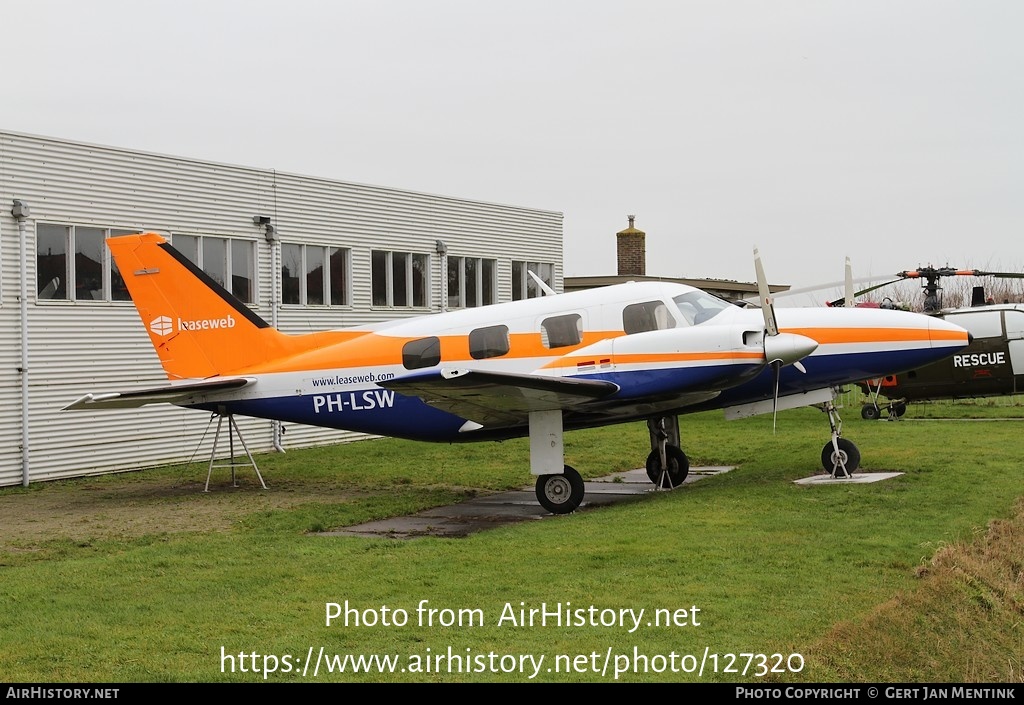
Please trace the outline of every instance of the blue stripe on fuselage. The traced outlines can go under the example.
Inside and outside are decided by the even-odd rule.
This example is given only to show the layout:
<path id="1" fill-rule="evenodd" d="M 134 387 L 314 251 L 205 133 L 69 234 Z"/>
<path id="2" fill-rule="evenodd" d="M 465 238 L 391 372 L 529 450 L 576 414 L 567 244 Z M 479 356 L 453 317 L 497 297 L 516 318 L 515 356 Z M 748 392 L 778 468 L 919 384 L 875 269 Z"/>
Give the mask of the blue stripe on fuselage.
<path id="1" fill-rule="evenodd" d="M 621 389 L 612 399 L 633 399 L 650 396 L 663 396 L 668 394 L 716 390 L 740 384 L 756 376 L 765 366 L 759 362 L 754 364 L 735 364 L 643 369 L 639 370 L 617 371 L 579 375 L 574 378 L 614 382 Z"/>
<path id="2" fill-rule="evenodd" d="M 445 441 L 460 440 L 459 430 L 466 420 L 445 411 L 429 406 L 420 399 L 375 387 L 369 389 L 314 395 L 274 397 L 199 405 L 195 407 L 215 411 L 220 406 L 225 406 L 230 413 L 365 433 L 428 441 Z"/>

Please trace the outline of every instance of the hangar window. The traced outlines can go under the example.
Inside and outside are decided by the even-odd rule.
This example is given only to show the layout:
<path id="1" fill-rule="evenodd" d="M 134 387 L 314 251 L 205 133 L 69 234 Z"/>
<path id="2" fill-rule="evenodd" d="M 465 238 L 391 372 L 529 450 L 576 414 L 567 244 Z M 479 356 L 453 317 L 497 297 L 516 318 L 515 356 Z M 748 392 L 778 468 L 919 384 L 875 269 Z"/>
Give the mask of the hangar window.
<path id="1" fill-rule="evenodd" d="M 449 309 L 481 306 L 496 303 L 496 260 L 465 257 L 447 257 L 447 299 Z"/>
<path id="2" fill-rule="evenodd" d="M 283 244 L 281 250 L 282 254 L 281 275 L 283 304 L 344 306 L 349 304 L 349 249 L 319 246 L 292 244 Z"/>
<path id="3" fill-rule="evenodd" d="M 139 232 L 134 230 L 40 223 L 36 227 L 37 265 L 37 300 L 105 301 L 129 301 L 130 297 L 118 270 L 105 243 L 106 239 Z"/>
<path id="4" fill-rule="evenodd" d="M 426 307 L 429 264 L 429 256 L 425 254 L 374 250 L 371 254 L 372 306 L 405 307 Z"/>
<path id="5" fill-rule="evenodd" d="M 507 354 L 510 348 L 508 327 L 504 325 L 498 325 L 472 330 L 469 335 L 469 346 L 471 356 L 475 359 L 483 359 L 501 356 Z"/>
<path id="6" fill-rule="evenodd" d="M 440 342 L 438 337 L 430 337 L 407 342 L 403 348 L 403 364 L 406 369 L 418 369 L 436 366 L 440 363 Z"/>
<path id="7" fill-rule="evenodd" d="M 667 306 L 662 301 L 651 301 L 626 306 L 623 310 L 623 328 L 626 334 L 632 334 L 642 332 L 674 328 L 676 323 Z"/>
<path id="8" fill-rule="evenodd" d="M 543 345 L 548 348 L 554 348 L 578 345 L 582 339 L 582 317 L 578 314 L 566 314 L 545 319 L 541 325 L 541 336 Z"/>
<path id="9" fill-rule="evenodd" d="M 218 284 L 226 289 L 244 303 L 255 303 L 255 242 L 248 240 L 199 235 L 174 234 L 172 240 L 172 245 Z"/>
<path id="10" fill-rule="evenodd" d="M 513 260 L 512 265 L 512 300 L 519 300 L 543 296 L 543 291 L 533 278 L 527 272 L 533 272 L 549 287 L 554 288 L 554 265 L 550 263 L 519 261 Z"/>

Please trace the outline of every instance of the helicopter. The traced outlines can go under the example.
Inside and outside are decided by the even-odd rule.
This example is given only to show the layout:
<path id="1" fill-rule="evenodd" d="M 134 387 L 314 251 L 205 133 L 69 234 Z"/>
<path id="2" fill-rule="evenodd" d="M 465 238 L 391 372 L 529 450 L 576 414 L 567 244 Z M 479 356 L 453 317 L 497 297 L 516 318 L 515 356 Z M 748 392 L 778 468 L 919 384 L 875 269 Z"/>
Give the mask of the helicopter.
<path id="1" fill-rule="evenodd" d="M 924 293 L 923 312 L 961 326 L 971 333 L 972 341 L 969 346 L 949 358 L 898 374 L 865 380 L 856 384 L 872 399 L 861 408 L 861 418 L 872 420 L 880 418 L 884 410 L 889 420 L 897 420 L 905 414 L 908 403 L 930 400 L 976 398 L 1010 395 L 1024 392 L 1024 304 L 1005 302 L 997 305 L 991 297 L 986 297 L 984 287 L 973 286 L 970 306 L 944 309 L 942 305 L 942 288 L 938 283 L 942 277 L 959 276 L 1006 278 L 1024 278 L 1024 273 L 1001 272 L 929 266 L 897 273 L 895 279 L 858 292 L 849 299 L 905 279 L 921 279 Z M 885 308 L 898 306 L 886 298 L 879 306 Z M 827 305 L 844 306 L 847 296 Z"/>

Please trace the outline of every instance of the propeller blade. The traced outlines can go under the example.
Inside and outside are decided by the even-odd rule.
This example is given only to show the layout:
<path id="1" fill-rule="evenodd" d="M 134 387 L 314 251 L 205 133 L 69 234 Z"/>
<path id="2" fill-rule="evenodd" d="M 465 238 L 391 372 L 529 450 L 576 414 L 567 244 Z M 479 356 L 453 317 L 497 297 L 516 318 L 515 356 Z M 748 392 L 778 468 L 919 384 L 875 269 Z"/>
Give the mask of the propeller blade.
<path id="1" fill-rule="evenodd" d="M 776 432 L 777 414 L 777 406 L 779 394 L 779 388 L 782 364 L 783 363 L 780 361 L 771 362 L 774 373 L 774 384 L 773 407 L 773 436 Z"/>
<path id="2" fill-rule="evenodd" d="M 761 306 L 765 322 L 765 327 L 768 336 L 776 336 L 779 332 L 775 317 L 769 288 L 758 249 L 754 247 L 754 261 Z"/>

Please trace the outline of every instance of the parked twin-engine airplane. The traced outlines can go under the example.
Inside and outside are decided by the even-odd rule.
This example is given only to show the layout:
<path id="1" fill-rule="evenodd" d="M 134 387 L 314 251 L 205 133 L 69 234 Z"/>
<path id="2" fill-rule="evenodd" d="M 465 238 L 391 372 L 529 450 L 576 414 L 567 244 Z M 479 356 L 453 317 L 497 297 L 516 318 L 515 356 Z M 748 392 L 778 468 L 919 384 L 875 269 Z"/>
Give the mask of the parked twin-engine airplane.
<path id="1" fill-rule="evenodd" d="M 756 249 L 755 258 L 763 310 L 742 309 L 692 287 L 667 283 L 633 283 L 424 316 L 363 327 L 299 335 L 278 332 L 154 233 L 108 239 L 108 243 L 171 384 L 165 387 L 83 396 L 66 409 L 123 408 L 162 402 L 224 414 L 237 414 L 428 441 L 476 441 L 528 436 L 538 501 L 552 513 L 570 513 L 583 501 L 584 485 L 579 473 L 563 463 L 563 430 L 647 419 L 653 445 L 646 467 L 652 482 L 671 488 L 683 482 L 690 467 L 679 441 L 677 414 L 719 408 L 732 418 L 810 404 L 825 405 L 833 434 L 821 453 L 825 469 L 844 476 L 857 468 L 860 452 L 843 437 L 833 401 L 834 386 L 920 366 L 954 353 L 969 343 L 966 330 L 935 318 L 903 312 L 869 309 L 786 309 L 775 316 Z"/>

